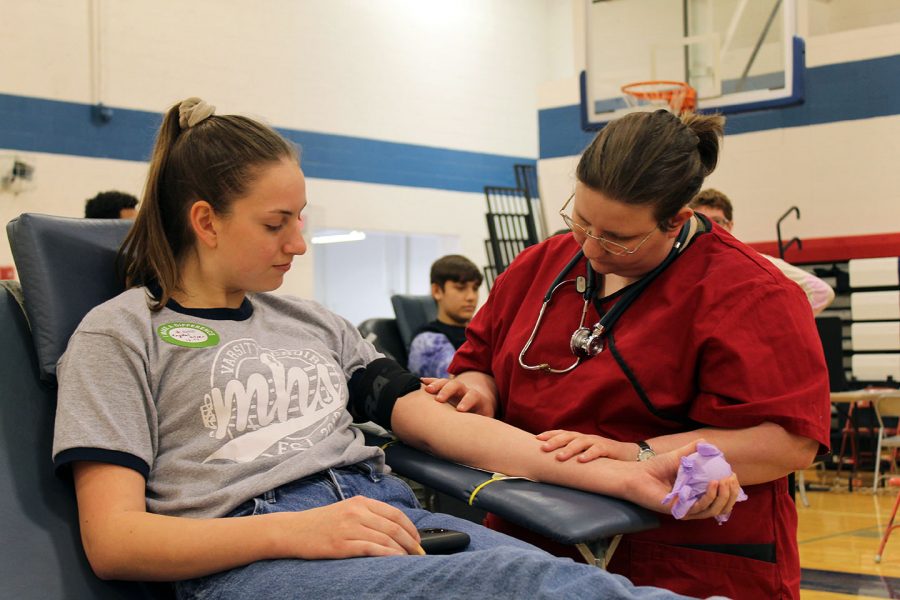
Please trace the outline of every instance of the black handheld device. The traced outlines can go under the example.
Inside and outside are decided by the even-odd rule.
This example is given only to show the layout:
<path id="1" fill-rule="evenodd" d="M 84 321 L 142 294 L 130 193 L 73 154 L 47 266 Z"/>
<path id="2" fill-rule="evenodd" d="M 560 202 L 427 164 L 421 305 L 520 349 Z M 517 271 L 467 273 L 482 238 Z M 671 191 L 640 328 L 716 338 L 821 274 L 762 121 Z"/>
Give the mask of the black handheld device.
<path id="1" fill-rule="evenodd" d="M 469 545 L 470 539 L 469 535 L 463 532 L 440 528 L 426 528 L 418 530 L 421 538 L 421 545 L 425 552 L 430 555 L 435 554 L 450 554 L 464 549 Z"/>

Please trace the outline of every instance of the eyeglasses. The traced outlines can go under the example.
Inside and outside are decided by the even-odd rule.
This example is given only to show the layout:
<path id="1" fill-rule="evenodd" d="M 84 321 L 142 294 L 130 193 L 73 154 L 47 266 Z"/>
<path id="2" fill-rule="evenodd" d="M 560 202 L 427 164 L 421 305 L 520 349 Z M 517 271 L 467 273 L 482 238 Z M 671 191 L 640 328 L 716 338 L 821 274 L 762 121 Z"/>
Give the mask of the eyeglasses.
<path id="1" fill-rule="evenodd" d="M 592 239 L 600 244 L 609 253 L 617 256 L 635 254 L 641 247 L 658 228 L 655 228 L 646 234 L 634 248 L 629 248 L 623 245 L 593 234 L 573 220 L 566 212 L 567 207 L 574 197 L 574 192 L 560 210 L 559 214 L 570 229 L 575 233 L 581 234 Z"/>
<path id="2" fill-rule="evenodd" d="M 713 217 L 707 216 L 708 219 L 722 227 L 727 229 L 731 222 L 731 221 L 723 217 Z"/>

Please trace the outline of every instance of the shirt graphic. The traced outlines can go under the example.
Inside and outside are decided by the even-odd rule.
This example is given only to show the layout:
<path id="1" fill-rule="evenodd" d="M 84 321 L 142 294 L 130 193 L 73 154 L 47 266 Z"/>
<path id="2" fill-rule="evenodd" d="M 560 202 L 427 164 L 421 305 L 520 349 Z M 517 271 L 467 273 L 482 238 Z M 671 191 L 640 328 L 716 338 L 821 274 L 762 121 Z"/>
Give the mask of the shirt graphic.
<path id="1" fill-rule="evenodd" d="M 249 462 L 261 456 L 270 456 L 308 449 L 332 432 L 343 410 L 341 395 L 341 374 L 331 362 L 313 350 L 275 350 L 261 347 L 254 339 L 244 338 L 223 344 L 215 358 L 211 369 L 210 392 L 206 394 L 200 411 L 204 424 L 210 431 L 210 436 L 223 441 L 223 445 L 205 459 L 203 463 L 220 460 L 241 463 Z"/>

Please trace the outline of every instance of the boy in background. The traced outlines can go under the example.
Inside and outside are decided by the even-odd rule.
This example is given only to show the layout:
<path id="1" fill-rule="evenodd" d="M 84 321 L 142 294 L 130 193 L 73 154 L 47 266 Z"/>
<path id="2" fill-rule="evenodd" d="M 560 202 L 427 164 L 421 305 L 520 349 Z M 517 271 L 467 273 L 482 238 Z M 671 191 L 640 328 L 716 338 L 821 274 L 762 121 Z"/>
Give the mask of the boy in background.
<path id="1" fill-rule="evenodd" d="M 444 378 L 448 376 L 447 369 L 456 351 L 465 341 L 465 328 L 474 315 L 478 302 L 479 290 L 483 277 L 477 266 L 463 255 L 447 255 L 433 262 L 430 275 L 432 295 L 437 305 L 437 319 L 423 326 L 414 334 L 409 353 L 408 368 L 419 376 Z"/>

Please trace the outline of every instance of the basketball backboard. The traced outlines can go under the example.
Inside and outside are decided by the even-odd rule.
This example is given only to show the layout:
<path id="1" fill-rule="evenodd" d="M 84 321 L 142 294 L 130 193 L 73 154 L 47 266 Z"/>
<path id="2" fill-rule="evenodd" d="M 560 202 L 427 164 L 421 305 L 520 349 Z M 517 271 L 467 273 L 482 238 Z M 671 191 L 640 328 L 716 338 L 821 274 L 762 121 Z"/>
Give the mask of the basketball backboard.
<path id="1" fill-rule="evenodd" d="M 582 79 L 582 112 L 585 129 L 593 128 L 634 109 L 627 106 L 621 91 L 623 85 L 641 81 L 664 80 L 688 82 L 697 92 L 697 111 L 738 112 L 798 103 L 803 100 L 803 42 L 796 35 L 796 0 L 584 0 L 586 35 L 586 69 Z"/>

